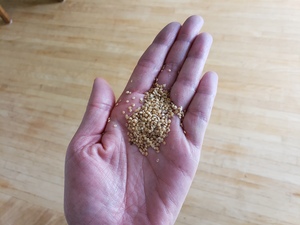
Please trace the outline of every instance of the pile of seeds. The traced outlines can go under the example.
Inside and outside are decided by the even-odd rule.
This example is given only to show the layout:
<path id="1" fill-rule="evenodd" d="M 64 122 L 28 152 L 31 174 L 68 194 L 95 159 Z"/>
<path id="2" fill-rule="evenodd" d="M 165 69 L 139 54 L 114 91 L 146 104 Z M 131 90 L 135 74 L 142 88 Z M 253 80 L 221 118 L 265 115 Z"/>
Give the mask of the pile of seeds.
<path id="1" fill-rule="evenodd" d="M 165 144 L 165 139 L 170 131 L 170 127 L 172 116 L 177 115 L 181 119 L 183 119 L 184 115 L 182 108 L 177 106 L 171 101 L 170 97 L 170 93 L 164 89 L 165 85 L 161 85 L 154 83 L 153 87 L 147 92 L 145 94 L 143 99 L 140 99 L 142 106 L 135 110 L 131 116 L 126 115 L 128 132 L 129 140 L 131 144 L 135 144 L 139 149 L 142 154 L 146 156 L 148 155 L 148 148 L 153 148 L 158 154 L 161 143 Z"/>

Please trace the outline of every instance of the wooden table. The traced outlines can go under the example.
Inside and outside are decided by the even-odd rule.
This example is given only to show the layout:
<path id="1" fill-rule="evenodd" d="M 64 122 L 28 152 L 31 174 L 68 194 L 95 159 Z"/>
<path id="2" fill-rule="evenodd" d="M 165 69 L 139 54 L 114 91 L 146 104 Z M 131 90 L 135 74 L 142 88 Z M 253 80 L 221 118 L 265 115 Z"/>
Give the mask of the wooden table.
<path id="1" fill-rule="evenodd" d="M 64 159 L 66 148 L 83 115 L 94 78 L 99 75 L 108 81 L 118 97 L 124 87 L 138 59 L 160 29 L 172 20 L 182 22 L 191 14 L 203 15 L 205 24 L 202 30 L 212 34 L 214 41 L 205 69 L 219 72 L 219 88 L 211 119 L 205 137 L 200 164 L 195 179 L 175 225 L 299 225 L 300 217 L 300 81 L 300 5 L 298 0 L 279 1 L 273 0 L 248 1 L 222 0 L 203 1 L 169 0 L 110 1 L 104 0 L 72 0 L 62 4 L 37 4 L 38 1 L 12 1 L 14 26 L 0 26 L 0 224 L 11 225 L 19 224 L 26 225 L 38 224 L 55 225 L 66 224 L 63 213 Z"/>
<path id="2" fill-rule="evenodd" d="M 12 19 L 11 18 L 1 5 L 0 6 L 0 16 L 3 20 L 4 22 L 8 24 L 12 23 Z M 56 0 L 59 2 L 63 2 L 66 0 Z"/>

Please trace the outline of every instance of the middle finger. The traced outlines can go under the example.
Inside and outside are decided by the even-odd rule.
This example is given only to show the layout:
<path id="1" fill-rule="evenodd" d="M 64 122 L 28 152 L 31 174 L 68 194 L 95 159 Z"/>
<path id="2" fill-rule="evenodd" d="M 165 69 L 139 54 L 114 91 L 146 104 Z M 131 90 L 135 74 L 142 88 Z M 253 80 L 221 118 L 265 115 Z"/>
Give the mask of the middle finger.
<path id="1" fill-rule="evenodd" d="M 195 38 L 198 34 L 203 24 L 203 19 L 199 16 L 190 16 L 185 22 L 182 26 L 177 37 L 166 58 L 162 69 L 157 78 L 157 82 L 160 84 L 165 84 L 167 90 L 170 90 L 177 77 L 179 71 L 193 42 Z"/>

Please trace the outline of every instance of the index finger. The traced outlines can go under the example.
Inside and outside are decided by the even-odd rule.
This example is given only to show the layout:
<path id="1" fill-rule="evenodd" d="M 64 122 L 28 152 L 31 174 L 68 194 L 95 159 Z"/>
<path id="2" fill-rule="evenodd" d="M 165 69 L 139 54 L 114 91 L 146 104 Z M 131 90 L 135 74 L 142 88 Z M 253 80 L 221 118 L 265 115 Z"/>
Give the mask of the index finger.
<path id="1" fill-rule="evenodd" d="M 152 43 L 147 49 L 139 60 L 135 68 L 125 89 L 126 91 L 142 93 L 148 91 L 151 87 L 154 81 L 161 69 L 169 50 L 173 44 L 175 40 L 181 25 L 177 21 L 169 24 L 161 30 Z"/>

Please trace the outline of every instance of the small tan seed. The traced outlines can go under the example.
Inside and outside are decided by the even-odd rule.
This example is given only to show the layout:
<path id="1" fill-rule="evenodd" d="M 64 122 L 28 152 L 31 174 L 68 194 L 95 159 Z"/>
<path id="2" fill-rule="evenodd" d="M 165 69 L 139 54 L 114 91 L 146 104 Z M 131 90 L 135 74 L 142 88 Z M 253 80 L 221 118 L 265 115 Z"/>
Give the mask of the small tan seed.
<path id="1" fill-rule="evenodd" d="M 146 156 L 148 155 L 148 148 L 152 148 L 154 150 L 158 153 L 161 152 L 159 148 L 161 144 L 167 144 L 164 140 L 167 136 L 170 131 L 171 118 L 175 115 L 182 119 L 184 115 L 182 111 L 182 107 L 177 107 L 171 100 L 169 91 L 164 89 L 165 84 L 161 85 L 154 83 L 152 88 L 148 91 L 144 93 L 144 98 L 140 98 L 140 102 L 144 104 L 137 108 L 131 116 L 125 115 L 128 125 L 127 127 L 128 131 L 129 142 L 136 145 L 141 153 Z M 129 107 L 129 111 L 132 110 L 132 107 Z M 136 104 L 132 104 L 133 108 Z"/>

